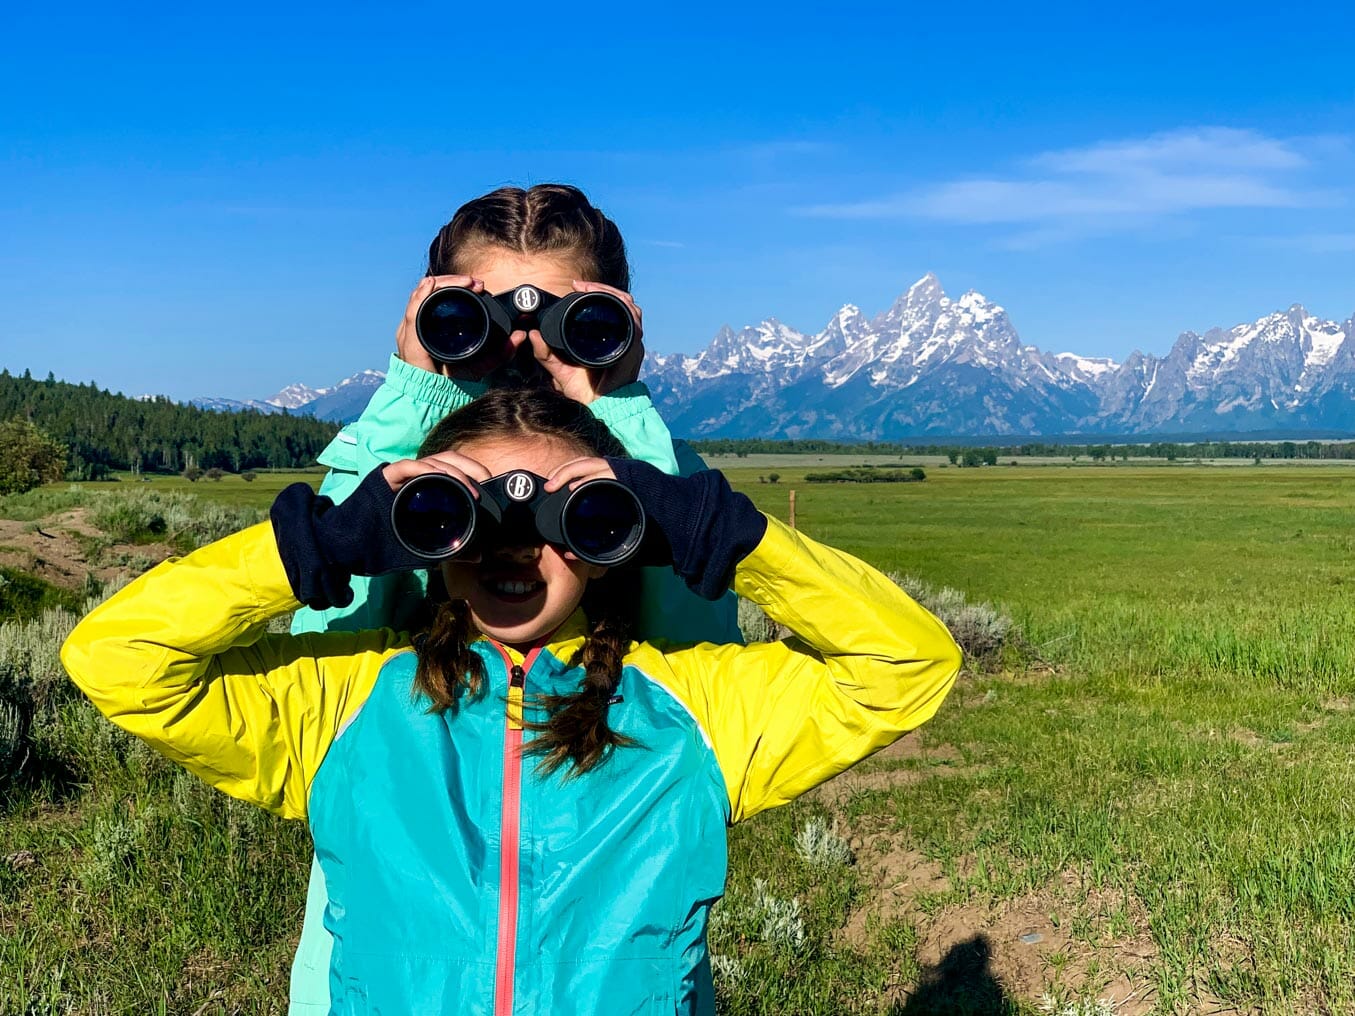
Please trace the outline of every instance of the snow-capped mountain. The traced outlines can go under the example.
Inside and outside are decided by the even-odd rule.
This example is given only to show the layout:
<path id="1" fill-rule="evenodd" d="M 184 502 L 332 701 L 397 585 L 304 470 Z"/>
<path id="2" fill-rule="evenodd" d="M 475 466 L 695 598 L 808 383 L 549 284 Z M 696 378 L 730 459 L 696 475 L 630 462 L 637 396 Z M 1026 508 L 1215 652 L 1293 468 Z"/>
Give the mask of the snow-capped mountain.
<path id="1" fill-rule="evenodd" d="M 285 387 L 277 393 L 263 401 L 273 406 L 284 409 L 298 409 L 333 391 L 337 386 L 315 389 L 301 383 L 295 383 Z"/>
<path id="2" fill-rule="evenodd" d="M 933 274 L 919 280 L 885 312 L 868 321 L 857 307 L 847 304 L 816 335 L 798 332 L 773 318 L 737 332 L 725 326 L 698 356 L 648 356 L 644 375 L 674 433 L 696 436 L 874 439 L 929 435 L 1030 435 L 1080 432 L 1133 433 L 1355 427 L 1355 344 L 1344 341 L 1355 331 L 1355 318 L 1342 324 L 1316 319 L 1297 307 L 1227 331 L 1182 334 L 1166 358 L 1135 352 L 1123 363 L 1069 353 L 1047 353 L 1021 342 L 1004 309 L 973 290 L 952 301 Z"/>
<path id="3" fill-rule="evenodd" d="M 384 372 L 368 369 L 359 372 L 331 386 L 316 389 L 300 383 L 288 385 L 277 393 L 263 400 L 236 400 L 217 397 L 205 397 L 190 399 L 188 404 L 209 410 L 227 412 L 253 410 L 267 414 L 290 413 L 314 416 L 319 419 L 337 422 L 348 422 L 358 417 L 385 376 Z M 145 395 L 138 398 L 150 399 L 158 396 Z"/>
<path id="4" fill-rule="evenodd" d="M 238 412 L 248 410 L 252 410 L 266 414 L 275 414 L 286 410 L 268 401 L 254 400 L 235 400 L 216 397 L 201 397 L 189 400 L 189 404 L 198 408 L 220 412 Z M 145 399 L 155 398 L 154 396 L 141 396 Z"/>
<path id="5" fill-rule="evenodd" d="M 267 400 L 274 405 L 285 405 L 290 410 L 333 422 L 347 422 L 357 418 L 386 376 L 382 371 L 367 369 L 342 380 L 333 386 L 313 390 L 302 384 L 291 384 Z"/>

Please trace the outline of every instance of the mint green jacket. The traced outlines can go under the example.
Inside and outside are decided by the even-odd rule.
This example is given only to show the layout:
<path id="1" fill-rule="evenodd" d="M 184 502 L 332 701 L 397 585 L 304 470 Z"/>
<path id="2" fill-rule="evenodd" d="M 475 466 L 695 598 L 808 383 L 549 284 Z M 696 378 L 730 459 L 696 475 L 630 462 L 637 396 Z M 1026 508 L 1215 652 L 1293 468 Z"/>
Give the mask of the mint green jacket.
<path id="1" fill-rule="evenodd" d="M 488 389 L 483 383 L 458 381 L 409 365 L 392 354 L 387 376 L 358 420 L 342 429 L 318 459 L 330 469 L 319 491 L 341 503 L 371 470 L 383 463 L 414 456 L 428 432 L 450 412 L 473 401 Z M 645 569 L 636 631 L 639 637 L 652 641 L 734 643 L 743 642 L 737 624 L 737 602 L 733 592 L 713 604 L 692 594 L 670 568 Z M 403 628 L 424 596 L 426 576 L 420 572 L 352 578 L 353 600 L 349 606 L 318 611 L 303 607 L 295 616 L 292 629 L 295 634 L 332 630 L 355 631 Z M 684 442 L 675 442 L 651 402 L 647 388 L 637 381 L 595 401 L 589 407 L 634 457 L 673 475 L 688 475 L 707 466 Z M 329 895 L 319 862 L 312 866 L 303 931 L 292 969 L 290 1015 L 307 1016 L 328 1012 L 332 939 L 322 922 Z"/>

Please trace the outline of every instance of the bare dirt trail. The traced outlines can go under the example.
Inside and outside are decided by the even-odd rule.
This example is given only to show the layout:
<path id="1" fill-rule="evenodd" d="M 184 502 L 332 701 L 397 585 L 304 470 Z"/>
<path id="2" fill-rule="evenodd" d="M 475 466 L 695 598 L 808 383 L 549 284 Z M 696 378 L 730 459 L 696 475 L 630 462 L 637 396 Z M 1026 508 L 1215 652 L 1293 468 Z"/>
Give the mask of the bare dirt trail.
<path id="1" fill-rule="evenodd" d="M 106 582 L 165 559 L 172 554 L 171 548 L 163 544 L 130 545 L 124 544 L 99 544 L 93 560 L 88 556 L 102 536 L 100 531 L 88 522 L 86 508 L 73 508 L 36 522 L 0 518 L 0 565 L 24 571 L 56 586 L 77 592 L 86 588 L 87 577 L 91 575 L 100 582 Z"/>

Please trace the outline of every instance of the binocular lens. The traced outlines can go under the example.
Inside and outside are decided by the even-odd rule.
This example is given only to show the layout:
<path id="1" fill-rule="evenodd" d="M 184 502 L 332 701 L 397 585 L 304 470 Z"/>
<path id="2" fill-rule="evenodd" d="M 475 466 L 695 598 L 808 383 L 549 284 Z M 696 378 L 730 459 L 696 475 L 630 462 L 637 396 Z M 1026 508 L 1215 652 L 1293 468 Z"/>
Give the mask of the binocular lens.
<path id="1" fill-rule="evenodd" d="M 473 532 L 475 519 L 475 503 L 471 495 L 462 484 L 448 476 L 430 474 L 409 480 L 398 492 L 392 512 L 392 524 L 398 539 L 413 553 L 427 558 L 442 558 L 452 555 L 465 544 Z"/>
<path id="2" fill-rule="evenodd" d="M 458 288 L 448 288 L 435 291 L 423 301 L 416 315 L 416 333 L 421 343 L 434 359 L 444 362 L 453 362 L 472 357 L 483 345 L 489 332 L 489 318 L 483 306 L 474 293 Z"/>
<path id="3" fill-rule="evenodd" d="M 613 564 L 630 557 L 637 547 L 644 532 L 644 513 L 634 494 L 620 484 L 596 481 L 580 488 L 569 501 L 561 521 L 571 549 L 582 558 L 597 564 Z"/>
<path id="4" fill-rule="evenodd" d="M 590 294 L 575 303 L 569 310 L 562 326 L 569 352 L 581 363 L 588 366 L 605 366 L 626 353 L 632 333 L 631 320 L 628 311 L 620 301 L 602 294 Z"/>

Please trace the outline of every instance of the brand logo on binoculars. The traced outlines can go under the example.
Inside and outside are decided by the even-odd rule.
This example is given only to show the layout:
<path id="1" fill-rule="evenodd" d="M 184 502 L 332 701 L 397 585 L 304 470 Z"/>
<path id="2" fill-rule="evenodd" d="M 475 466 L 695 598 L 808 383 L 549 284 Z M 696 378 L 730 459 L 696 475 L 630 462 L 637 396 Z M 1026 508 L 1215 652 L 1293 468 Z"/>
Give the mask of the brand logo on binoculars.
<path id="1" fill-rule="evenodd" d="M 541 296 L 538 290 L 530 286 L 521 286 L 514 292 L 513 301 L 516 308 L 523 313 L 531 313 L 537 309 L 541 301 Z"/>
<path id="2" fill-rule="evenodd" d="M 525 473 L 519 472 L 513 474 L 506 479 L 504 489 L 508 496 L 516 501 L 525 501 L 531 498 L 535 486 L 532 477 Z"/>

